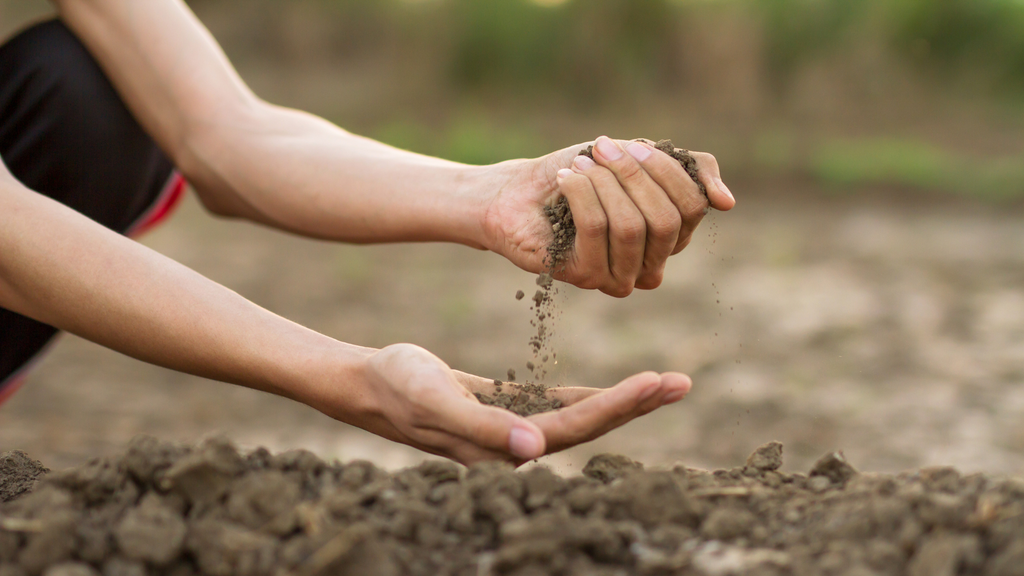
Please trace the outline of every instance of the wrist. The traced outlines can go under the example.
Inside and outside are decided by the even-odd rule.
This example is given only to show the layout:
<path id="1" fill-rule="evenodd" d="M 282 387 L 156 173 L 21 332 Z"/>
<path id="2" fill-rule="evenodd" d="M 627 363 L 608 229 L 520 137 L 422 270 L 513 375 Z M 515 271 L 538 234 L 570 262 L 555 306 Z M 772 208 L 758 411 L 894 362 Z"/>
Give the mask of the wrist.
<path id="1" fill-rule="evenodd" d="M 509 233 L 506 215 L 509 203 L 503 200 L 523 191 L 546 188 L 544 176 L 540 160 L 536 159 L 515 159 L 491 165 L 478 167 L 482 171 L 478 183 L 479 187 L 477 194 L 483 200 L 478 214 L 474 216 L 479 222 L 479 243 L 481 248 L 503 255 Z"/>
<path id="2" fill-rule="evenodd" d="M 280 378 L 276 393 L 307 405 L 336 419 L 347 422 L 351 422 L 369 409 L 372 396 L 368 391 L 367 360 L 377 350 L 341 342 L 316 333 L 315 342 L 307 342 L 298 349 L 288 352 L 277 362 L 278 366 L 286 367 L 286 373 Z"/>

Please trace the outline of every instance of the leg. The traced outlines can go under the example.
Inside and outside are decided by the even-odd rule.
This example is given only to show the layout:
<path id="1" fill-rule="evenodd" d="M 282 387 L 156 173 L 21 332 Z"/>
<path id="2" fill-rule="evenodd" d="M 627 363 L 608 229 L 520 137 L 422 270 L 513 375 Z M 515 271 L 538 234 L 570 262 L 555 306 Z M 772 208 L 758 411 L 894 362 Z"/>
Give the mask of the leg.
<path id="1" fill-rule="evenodd" d="M 173 165 L 135 121 L 89 53 L 62 23 L 52 20 L 27 29 L 0 48 L 0 155 L 15 177 L 30 188 L 63 203 L 106 226 L 121 233 L 129 232 L 154 212 L 154 203 L 166 202 L 168 182 L 175 182 Z M 4 398 L 5 383 L 14 376 L 23 377 L 24 369 L 57 333 L 56 329 L 0 308 L 0 398 Z"/>

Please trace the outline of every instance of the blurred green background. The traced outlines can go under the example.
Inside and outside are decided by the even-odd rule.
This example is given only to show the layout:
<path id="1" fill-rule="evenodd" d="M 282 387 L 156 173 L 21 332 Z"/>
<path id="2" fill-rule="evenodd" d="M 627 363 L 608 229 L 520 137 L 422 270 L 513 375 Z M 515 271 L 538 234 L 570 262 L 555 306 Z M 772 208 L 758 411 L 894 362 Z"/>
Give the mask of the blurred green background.
<path id="1" fill-rule="evenodd" d="M 880 183 L 1001 200 L 1024 196 L 1021 129 L 1024 125 L 1024 1 L 1007 0 L 196 0 L 190 3 L 259 94 L 273 101 L 312 110 L 347 128 L 405 148 L 478 164 L 540 154 L 606 133 L 619 137 L 673 138 L 678 145 L 716 153 L 729 177 L 755 181 L 768 177 L 810 178 L 825 184 L 825 192 L 848 190 L 865 183 Z M 0 0 L 0 22 L 19 22 L 18 14 L 47 8 L 43 0 Z"/>
<path id="2" fill-rule="evenodd" d="M 257 68 L 273 65 L 294 70 L 291 86 L 281 86 L 279 78 L 255 83 L 260 94 L 319 111 L 345 127 L 406 148 L 475 164 L 535 155 L 607 133 L 620 137 L 674 138 L 678 145 L 716 153 L 727 176 L 756 182 L 766 177 L 810 178 L 822 182 L 826 192 L 850 190 L 863 183 L 882 183 L 998 200 L 1024 196 L 1024 3 L 1014 0 L 404 0 L 234 0 L 196 0 L 191 5 L 216 31 L 232 59 L 257 79 Z M 327 67 L 338 81 L 333 90 L 307 87 Z"/>

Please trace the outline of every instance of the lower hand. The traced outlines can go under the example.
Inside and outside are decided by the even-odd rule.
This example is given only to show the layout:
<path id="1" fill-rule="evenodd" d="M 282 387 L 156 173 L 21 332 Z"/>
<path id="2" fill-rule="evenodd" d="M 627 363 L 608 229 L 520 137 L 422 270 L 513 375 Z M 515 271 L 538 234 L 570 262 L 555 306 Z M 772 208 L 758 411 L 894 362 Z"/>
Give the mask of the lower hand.
<path id="1" fill-rule="evenodd" d="M 452 370 L 438 358 L 422 348 L 408 344 L 397 344 L 375 352 L 366 361 L 365 373 L 366 389 L 360 396 L 361 408 L 356 416 L 327 413 L 379 435 L 466 464 L 488 460 L 504 460 L 518 465 L 596 438 L 638 417 L 683 398 L 691 386 L 689 378 L 682 374 L 645 372 L 629 378 L 609 389 L 561 388 L 548 390 L 551 397 L 561 400 L 565 408 L 524 418 L 506 410 L 481 404 L 472 393 L 493 393 L 493 381 Z"/>
<path id="2" fill-rule="evenodd" d="M 552 205 L 562 194 L 568 199 L 577 230 L 575 244 L 563 271 L 556 273 L 555 277 L 585 289 L 596 289 L 619 298 L 630 294 L 634 288 L 653 289 L 661 284 L 667 259 L 685 248 L 709 207 L 729 211 L 736 202 L 721 179 L 717 162 L 711 154 L 691 152 L 698 165 L 698 178 L 707 190 L 706 198 L 680 164 L 668 155 L 644 143 L 599 138 L 594 145 L 594 160 L 578 155 L 585 144 L 574 146 L 538 159 L 514 161 L 498 165 L 506 177 L 489 206 L 485 220 L 489 247 L 530 272 L 546 271 L 546 249 L 552 238 L 551 226 L 544 214 L 544 205 Z"/>

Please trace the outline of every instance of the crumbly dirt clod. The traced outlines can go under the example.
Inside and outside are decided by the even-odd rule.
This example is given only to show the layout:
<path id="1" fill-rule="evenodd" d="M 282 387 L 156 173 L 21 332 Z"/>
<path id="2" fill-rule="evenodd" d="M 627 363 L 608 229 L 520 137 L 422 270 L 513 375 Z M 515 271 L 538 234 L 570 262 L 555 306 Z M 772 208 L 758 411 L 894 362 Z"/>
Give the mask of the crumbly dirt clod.
<path id="1" fill-rule="evenodd" d="M 762 472 L 778 470 L 781 466 L 783 461 L 782 457 L 783 449 L 783 445 L 779 442 L 773 441 L 761 446 L 747 458 L 746 464 L 747 466 Z"/>
<path id="2" fill-rule="evenodd" d="M 3 576 L 290 575 L 430 576 L 737 575 L 954 575 L 1017 576 L 1024 570 L 1024 480 L 965 474 L 943 467 L 891 475 L 849 472 L 845 459 L 826 454 L 819 475 L 778 472 L 781 445 L 767 444 L 751 455 L 746 466 L 712 472 L 678 465 L 670 470 L 648 470 L 624 456 L 596 455 L 578 477 L 564 478 L 541 466 L 518 472 L 504 464 L 484 463 L 466 469 L 446 461 L 431 461 L 389 474 L 366 461 L 327 464 L 304 450 L 274 455 L 261 448 L 244 455 L 224 440 L 212 439 L 194 448 L 140 438 L 123 457 L 100 459 L 78 468 L 44 476 L 33 490 L 0 505 L 0 572 Z M 180 489 L 180 480 L 198 470 L 215 470 L 217 479 L 201 490 Z M 832 481 L 831 471 L 843 470 L 844 483 Z M 0 482 L 10 483 L 12 469 L 2 469 Z M 811 486 L 817 478 L 829 484 L 822 490 Z"/>
<path id="3" fill-rule="evenodd" d="M 562 405 L 561 400 L 550 398 L 546 394 L 547 388 L 542 385 L 534 384 L 518 384 L 514 382 L 500 383 L 496 381 L 494 394 L 478 393 L 474 394 L 480 402 L 484 404 L 504 408 L 524 417 L 539 413 L 560 409 Z"/>
<path id="4" fill-rule="evenodd" d="M 32 459 L 22 451 L 15 450 L 7 452 L 0 453 L 0 502 L 5 502 L 11 500 L 32 489 L 37 479 L 50 471 L 40 463 Z"/>

